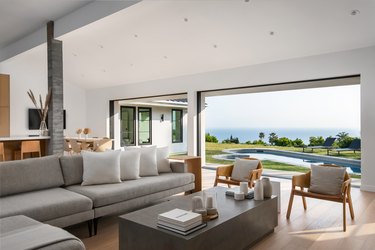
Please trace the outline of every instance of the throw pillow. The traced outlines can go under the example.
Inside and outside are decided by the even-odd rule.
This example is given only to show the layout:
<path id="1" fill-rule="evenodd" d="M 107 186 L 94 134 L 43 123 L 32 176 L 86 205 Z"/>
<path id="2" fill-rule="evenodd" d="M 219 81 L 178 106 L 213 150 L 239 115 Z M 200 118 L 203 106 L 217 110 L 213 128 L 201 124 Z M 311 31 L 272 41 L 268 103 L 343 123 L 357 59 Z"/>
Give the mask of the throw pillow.
<path id="1" fill-rule="evenodd" d="M 163 147 L 157 148 L 157 168 L 159 173 L 171 172 L 170 163 L 168 158 L 169 154 L 169 147 L 167 146 L 165 147 Z"/>
<path id="2" fill-rule="evenodd" d="M 344 181 L 345 173 L 347 168 L 341 167 L 332 167 L 322 166 L 311 164 L 311 179 L 309 191 L 316 193 L 332 195 L 337 195 L 341 193 L 341 188 Z"/>
<path id="3" fill-rule="evenodd" d="M 138 148 L 133 147 L 133 148 L 126 147 L 124 151 L 136 151 L 140 152 L 140 169 L 139 173 L 140 177 L 149 176 L 153 176 L 158 175 L 157 160 L 157 153 L 156 155 L 157 150 L 156 146 L 148 146 L 146 147 L 145 146 Z"/>
<path id="4" fill-rule="evenodd" d="M 235 161 L 231 177 L 231 179 L 238 181 L 248 181 L 248 177 L 251 171 L 256 169 L 259 163 L 259 160 L 253 160 L 243 159 L 237 158 Z"/>
<path id="5" fill-rule="evenodd" d="M 120 161 L 121 175 L 121 179 L 124 180 L 132 180 L 140 178 L 139 174 L 140 170 L 140 156 L 141 152 L 138 150 L 128 150 L 126 151 L 121 151 Z"/>
<path id="6" fill-rule="evenodd" d="M 83 165 L 83 179 L 82 186 L 89 185 L 111 183 L 121 183 L 120 172 L 120 151 L 91 152 L 87 151 L 82 151 Z"/>

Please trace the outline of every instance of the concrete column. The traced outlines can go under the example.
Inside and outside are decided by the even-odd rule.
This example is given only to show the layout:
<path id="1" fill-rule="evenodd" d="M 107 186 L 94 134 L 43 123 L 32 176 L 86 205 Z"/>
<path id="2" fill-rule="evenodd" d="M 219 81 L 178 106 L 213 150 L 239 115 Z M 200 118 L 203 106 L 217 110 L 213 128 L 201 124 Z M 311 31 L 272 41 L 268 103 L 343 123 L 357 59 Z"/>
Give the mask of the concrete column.
<path id="1" fill-rule="evenodd" d="M 187 97 L 188 101 L 188 113 L 187 130 L 188 136 L 187 141 L 188 155 L 196 156 L 197 154 L 197 92 L 195 91 L 188 91 Z"/>
<path id="2" fill-rule="evenodd" d="M 53 39 L 53 22 L 49 22 L 47 25 L 47 46 L 48 54 L 47 52 L 48 62 L 48 88 L 51 89 L 52 94 L 48 112 L 48 128 L 50 136 L 51 137 L 49 142 L 48 153 L 49 155 L 56 154 L 63 154 L 63 142 L 64 138 L 63 131 L 63 62 L 62 41 L 60 41 Z"/>

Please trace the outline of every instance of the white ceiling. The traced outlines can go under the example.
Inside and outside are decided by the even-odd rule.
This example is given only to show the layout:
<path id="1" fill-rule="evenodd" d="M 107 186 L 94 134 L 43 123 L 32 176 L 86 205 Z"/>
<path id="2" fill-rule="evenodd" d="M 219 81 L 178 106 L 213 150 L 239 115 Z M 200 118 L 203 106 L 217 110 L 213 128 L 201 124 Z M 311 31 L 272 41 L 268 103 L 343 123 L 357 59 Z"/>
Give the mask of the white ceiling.
<path id="1" fill-rule="evenodd" d="M 5 47 L 11 43 L 37 30 L 46 25 L 47 22 L 51 20 L 56 20 L 65 15 L 93 1 L 94 0 L 0 0 L 0 48 Z"/>
<path id="2" fill-rule="evenodd" d="M 371 46 L 375 45 L 375 0 L 251 0 L 247 2 L 243 0 L 184 0 L 146 0 L 60 37 L 64 47 L 64 78 L 67 82 L 87 88 L 95 88 L 134 83 L 224 69 L 300 57 Z M 354 16 L 350 14 L 355 8 L 361 13 Z"/>

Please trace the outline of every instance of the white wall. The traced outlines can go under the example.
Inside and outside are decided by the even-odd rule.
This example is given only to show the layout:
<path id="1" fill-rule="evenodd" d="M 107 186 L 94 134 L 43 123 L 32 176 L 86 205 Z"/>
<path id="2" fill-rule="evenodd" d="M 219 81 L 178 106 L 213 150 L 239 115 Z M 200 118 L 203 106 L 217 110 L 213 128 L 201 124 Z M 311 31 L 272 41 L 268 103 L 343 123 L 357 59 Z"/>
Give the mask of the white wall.
<path id="1" fill-rule="evenodd" d="M 373 71 L 375 67 L 375 47 L 367 48 L 287 60 L 264 64 L 255 65 L 231 69 L 173 78 L 130 85 L 125 85 L 101 89 L 95 89 L 87 91 L 87 102 L 88 112 L 95 110 L 95 116 L 89 116 L 87 122 L 91 124 L 95 125 L 95 130 L 103 133 L 107 131 L 106 119 L 108 118 L 108 100 L 115 99 L 161 95 L 186 92 L 191 93 L 189 96 L 193 96 L 196 91 L 234 87 L 258 85 L 325 78 L 359 74 L 361 75 L 361 126 L 362 148 L 362 190 L 368 190 L 375 191 L 375 153 L 375 114 L 374 110 L 375 104 L 375 98 L 372 97 L 375 92 L 375 74 Z M 197 101 L 193 98 L 189 98 L 188 102 Z M 194 140 L 190 133 L 188 140 Z"/>
<path id="2" fill-rule="evenodd" d="M 21 135 L 38 134 L 39 130 L 28 130 L 28 109 L 35 107 L 27 95 L 27 91 L 31 89 L 35 95 L 41 94 L 44 101 L 48 88 L 47 65 L 47 56 L 46 45 L 41 45 L 31 50 L 0 63 L 0 73 L 10 75 L 10 135 Z M 86 97 L 85 90 L 71 84 L 64 82 L 64 108 L 66 111 L 66 126 L 65 135 L 74 135 L 77 128 L 86 127 Z"/>
<path id="3" fill-rule="evenodd" d="M 168 107 L 162 107 L 142 105 L 141 107 L 150 107 L 152 110 L 152 145 L 156 145 L 159 147 L 168 146 L 170 153 L 183 153 L 187 152 L 187 110 L 183 109 L 183 143 L 172 143 L 172 135 L 171 112 L 172 108 Z M 118 148 L 120 145 L 120 137 L 119 139 L 120 131 L 120 115 L 115 115 L 115 148 Z M 160 118 L 163 113 L 164 117 L 164 121 L 161 121 Z M 136 132 L 136 141 L 138 141 L 138 136 Z M 120 108 L 116 108 L 114 109 L 120 111 Z M 136 128 L 138 128 L 138 124 L 136 121 Z M 123 105 L 126 106 L 137 106 L 131 105 Z"/>

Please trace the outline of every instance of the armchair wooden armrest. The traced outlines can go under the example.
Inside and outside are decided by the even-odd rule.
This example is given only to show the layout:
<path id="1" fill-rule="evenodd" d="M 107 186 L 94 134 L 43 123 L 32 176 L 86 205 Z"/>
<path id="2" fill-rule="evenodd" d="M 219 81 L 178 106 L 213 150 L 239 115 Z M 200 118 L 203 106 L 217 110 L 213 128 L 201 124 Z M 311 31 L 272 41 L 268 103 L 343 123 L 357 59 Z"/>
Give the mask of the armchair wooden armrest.
<path id="1" fill-rule="evenodd" d="M 294 188 L 296 186 L 303 188 L 309 188 L 310 186 L 310 172 L 307 172 L 309 173 L 293 176 L 292 179 L 292 187 Z"/>
<path id="2" fill-rule="evenodd" d="M 254 181 L 261 178 L 262 170 L 264 169 L 260 168 L 262 169 L 256 169 L 252 170 L 249 174 L 248 181 L 248 185 L 251 189 L 254 185 Z"/>
<path id="3" fill-rule="evenodd" d="M 343 182 L 341 189 L 341 193 L 344 194 L 347 192 L 351 192 L 350 191 L 351 178 L 347 179 L 347 180 Z"/>
<path id="4" fill-rule="evenodd" d="M 216 176 L 219 177 L 219 176 L 230 177 L 232 173 L 234 165 L 232 164 L 233 165 L 229 165 L 217 167 L 216 172 Z"/>

